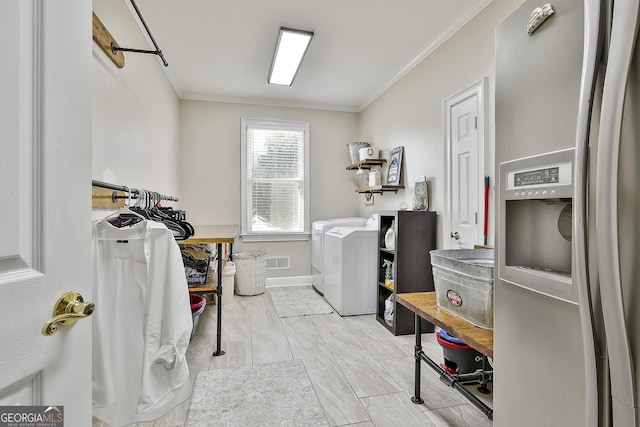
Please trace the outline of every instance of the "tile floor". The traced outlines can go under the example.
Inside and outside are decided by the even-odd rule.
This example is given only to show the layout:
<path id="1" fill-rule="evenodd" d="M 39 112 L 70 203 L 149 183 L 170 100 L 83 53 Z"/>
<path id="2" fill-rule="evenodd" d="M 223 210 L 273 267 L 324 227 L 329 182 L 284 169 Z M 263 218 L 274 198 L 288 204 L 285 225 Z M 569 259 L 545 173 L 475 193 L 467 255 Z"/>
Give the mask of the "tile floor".
<path id="1" fill-rule="evenodd" d="M 278 318 L 267 293 L 251 297 L 234 296 L 233 304 L 223 305 L 222 324 L 222 347 L 226 354 L 219 357 L 212 357 L 216 340 L 216 305 L 208 305 L 202 315 L 187 354 L 192 381 L 199 370 L 234 367 L 295 358 L 303 361 L 314 388 L 331 426 L 372 427 L 395 426 L 468 426 L 479 427 L 492 425 L 490 421 L 456 391 L 442 384 L 433 370 L 423 363 L 421 390 L 425 404 L 415 405 L 410 401 L 414 385 L 413 335 L 395 337 L 376 321 L 375 315 L 340 317 L 337 313 L 300 317 Z M 188 400 L 154 422 L 138 423 L 136 427 L 183 427 L 189 404 Z M 434 360 L 441 361 L 443 352 L 431 334 L 423 334 L 423 348 Z M 106 427 L 104 423 L 94 419 L 93 427 Z"/>

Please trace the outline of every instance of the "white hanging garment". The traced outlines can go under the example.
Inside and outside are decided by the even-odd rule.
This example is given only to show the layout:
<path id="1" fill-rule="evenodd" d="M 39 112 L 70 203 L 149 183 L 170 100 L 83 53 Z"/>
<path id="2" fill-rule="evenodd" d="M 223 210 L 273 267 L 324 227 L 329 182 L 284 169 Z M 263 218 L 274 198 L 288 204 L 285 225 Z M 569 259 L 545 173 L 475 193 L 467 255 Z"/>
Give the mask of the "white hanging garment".
<path id="1" fill-rule="evenodd" d="M 93 415 L 115 427 L 157 419 L 190 396 L 190 380 L 185 355 L 189 342 L 192 326 L 190 300 L 180 251 L 171 231 L 163 224 L 145 219 L 131 226 L 120 228 L 113 226 L 106 219 L 93 223 L 93 297 L 96 307 L 93 318 Z"/>

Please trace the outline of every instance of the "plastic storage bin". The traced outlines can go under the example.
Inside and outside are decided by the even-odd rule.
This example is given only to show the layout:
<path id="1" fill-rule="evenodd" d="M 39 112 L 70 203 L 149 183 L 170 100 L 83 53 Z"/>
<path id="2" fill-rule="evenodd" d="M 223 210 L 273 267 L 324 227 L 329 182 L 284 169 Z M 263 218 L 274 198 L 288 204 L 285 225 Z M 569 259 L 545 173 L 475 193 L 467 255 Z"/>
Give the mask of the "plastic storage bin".
<path id="1" fill-rule="evenodd" d="M 206 305 L 206 300 L 203 296 L 192 294 L 190 297 L 191 307 L 193 326 L 191 334 L 191 338 L 193 338 L 200 316 L 204 310 Z"/>
<path id="2" fill-rule="evenodd" d="M 236 273 L 236 268 L 233 262 L 228 261 L 225 265 L 222 274 L 222 304 L 228 304 L 233 303 L 234 289 L 234 277 Z"/>
<path id="3" fill-rule="evenodd" d="M 482 362 L 483 355 L 460 340 L 449 335 L 443 330 L 436 331 L 436 339 L 443 349 L 444 362 L 446 371 L 451 374 L 457 374 L 472 373 L 479 369 L 483 369 Z"/>
<path id="4" fill-rule="evenodd" d="M 434 250 L 430 252 L 437 306 L 463 319 L 472 324 L 485 329 L 493 329 L 494 251 L 490 249 L 456 249 L 452 250 Z"/>
<path id="5" fill-rule="evenodd" d="M 266 278 L 266 252 L 261 251 L 259 252 L 240 252 L 233 255 L 233 259 L 236 267 L 235 286 L 235 291 L 237 295 L 248 296 L 258 295 L 265 292 Z"/>

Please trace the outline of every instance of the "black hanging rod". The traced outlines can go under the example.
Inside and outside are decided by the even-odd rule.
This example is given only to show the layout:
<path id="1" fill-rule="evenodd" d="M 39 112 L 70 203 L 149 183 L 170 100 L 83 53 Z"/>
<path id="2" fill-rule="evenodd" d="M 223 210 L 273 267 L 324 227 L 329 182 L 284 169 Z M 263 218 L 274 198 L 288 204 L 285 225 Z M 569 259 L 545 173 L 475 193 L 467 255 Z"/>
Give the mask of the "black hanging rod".
<path id="1" fill-rule="evenodd" d="M 119 191 L 128 192 L 131 196 L 131 198 L 139 198 L 140 190 L 130 187 L 112 184 L 96 180 L 92 180 L 92 186 Z M 179 201 L 177 197 L 163 195 L 158 193 L 156 193 L 161 200 L 174 201 Z M 112 196 L 112 200 L 114 203 L 119 199 L 128 199 L 130 196 L 123 196 L 119 195 L 114 191 Z"/>
<path id="2" fill-rule="evenodd" d="M 130 4 L 131 3 L 139 18 L 151 40 L 156 50 L 145 50 L 141 49 L 125 48 L 116 46 L 114 42 L 111 43 L 111 50 L 114 55 L 119 51 L 139 53 L 152 54 L 159 56 L 162 60 L 165 67 L 167 67 L 168 63 L 156 42 L 147 25 L 141 13 L 134 0 L 130 0 Z"/>

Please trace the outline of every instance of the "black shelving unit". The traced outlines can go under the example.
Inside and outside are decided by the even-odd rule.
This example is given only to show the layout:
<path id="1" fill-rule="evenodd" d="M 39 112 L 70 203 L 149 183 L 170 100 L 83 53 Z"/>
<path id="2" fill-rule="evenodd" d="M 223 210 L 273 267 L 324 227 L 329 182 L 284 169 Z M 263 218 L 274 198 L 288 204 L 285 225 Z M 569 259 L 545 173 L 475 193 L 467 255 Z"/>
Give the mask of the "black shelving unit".
<path id="1" fill-rule="evenodd" d="M 433 279 L 429 251 L 436 248 L 436 226 L 437 216 L 435 212 L 429 211 L 380 211 L 380 215 L 378 239 L 378 304 L 376 317 L 379 322 L 395 335 L 413 334 L 415 330 L 414 324 L 415 318 L 414 313 L 403 306 L 394 302 L 394 313 L 391 326 L 384 320 L 385 300 L 392 294 L 434 291 Z M 386 233 L 392 226 L 395 232 L 395 242 L 394 249 L 386 249 L 385 240 Z M 385 281 L 385 259 L 393 263 L 393 282 L 392 286 Z M 427 322 L 422 322 L 424 332 L 433 332 L 433 326 Z"/>

